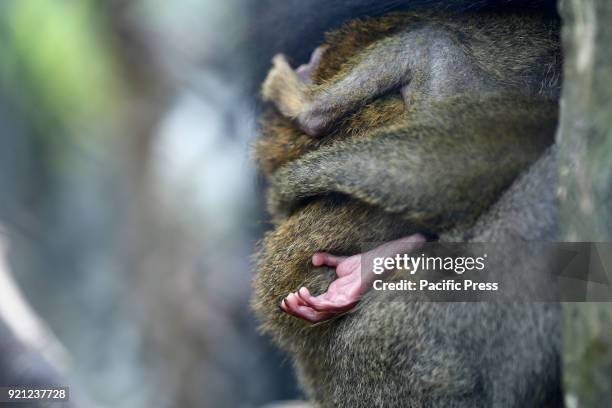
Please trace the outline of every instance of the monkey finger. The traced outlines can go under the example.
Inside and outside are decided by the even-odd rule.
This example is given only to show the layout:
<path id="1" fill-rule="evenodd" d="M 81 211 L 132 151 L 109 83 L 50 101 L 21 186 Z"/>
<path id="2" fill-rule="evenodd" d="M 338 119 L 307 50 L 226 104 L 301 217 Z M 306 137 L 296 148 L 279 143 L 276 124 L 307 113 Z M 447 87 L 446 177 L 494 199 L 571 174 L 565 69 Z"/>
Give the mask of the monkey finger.
<path id="1" fill-rule="evenodd" d="M 318 311 L 329 311 L 335 309 L 335 304 L 331 300 L 327 299 L 328 294 L 327 292 L 317 297 L 311 295 L 308 289 L 303 287 L 298 290 L 297 294 L 302 302 L 306 305 Z"/>
<path id="2" fill-rule="evenodd" d="M 316 323 L 326 320 L 334 316 L 327 313 L 322 313 L 315 310 L 309 307 L 302 302 L 296 294 L 292 293 L 281 303 L 284 305 L 283 310 L 287 313 L 294 316 L 308 321 L 312 323 Z"/>
<path id="3" fill-rule="evenodd" d="M 309 304 L 309 300 L 312 296 L 309 291 L 306 287 L 303 287 L 299 289 L 297 293 L 301 300 L 307 304 Z"/>
<path id="4" fill-rule="evenodd" d="M 348 258 L 349 257 L 343 256 L 337 256 L 324 252 L 318 252 L 313 255 L 312 260 L 312 264 L 318 267 L 323 265 L 328 266 L 335 267 Z"/>
<path id="5" fill-rule="evenodd" d="M 295 315 L 303 308 L 307 308 L 312 309 L 301 299 L 297 293 L 290 293 L 283 301 L 284 306 L 290 313 Z"/>
<path id="6" fill-rule="evenodd" d="M 350 300 L 344 296 L 334 296 L 330 298 L 330 294 L 326 293 L 317 297 L 311 295 L 307 288 L 301 287 L 297 294 L 303 304 L 319 312 L 326 313 L 340 313 L 350 309 L 357 303 L 357 300 Z"/>

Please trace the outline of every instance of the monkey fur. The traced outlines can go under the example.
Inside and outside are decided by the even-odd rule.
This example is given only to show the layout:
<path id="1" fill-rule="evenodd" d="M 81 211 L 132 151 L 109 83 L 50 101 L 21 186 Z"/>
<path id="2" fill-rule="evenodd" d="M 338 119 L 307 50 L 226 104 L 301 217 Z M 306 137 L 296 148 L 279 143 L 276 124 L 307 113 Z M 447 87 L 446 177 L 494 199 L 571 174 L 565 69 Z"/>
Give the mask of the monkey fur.
<path id="1" fill-rule="evenodd" d="M 292 357 L 301 383 L 313 405 L 325 407 L 482 407 L 563 406 L 560 391 L 558 305 L 548 304 L 406 302 L 405 295 L 392 292 L 366 293 L 353 310 L 330 321 L 314 325 L 283 313 L 278 304 L 287 294 L 305 285 L 314 293 L 324 292 L 334 276 L 333 268 L 311 266 L 310 259 L 317 250 L 346 256 L 362 252 L 364 243 L 390 241 L 419 231 L 446 241 L 503 242 L 513 240 L 553 240 L 555 235 L 554 150 L 544 153 L 552 143 L 557 119 L 556 101 L 560 78 L 559 51 L 554 24 L 531 17 L 475 15 L 460 21 L 448 21 L 444 16 L 404 13 L 352 22 L 328 35 L 327 49 L 312 78 L 315 89 L 324 89 L 355 68 L 361 54 L 370 52 L 386 38 L 431 24 L 453 37 L 453 42 L 474 66 L 478 66 L 487 86 L 456 91 L 455 83 L 429 94 L 430 87 L 417 88 L 409 99 L 388 89 L 335 118 L 332 130 L 317 139 L 305 134 L 300 124 L 273 109 L 263 115 L 262 133 L 254 151 L 269 184 L 268 200 L 275 227 L 265 235 L 258 258 L 258 273 L 254 281 L 253 307 L 262 321 L 262 330 Z M 411 77 L 426 76 L 437 64 L 428 64 L 423 72 L 411 72 Z"/>
<path id="2" fill-rule="evenodd" d="M 447 75 L 454 65 L 479 67 L 480 78 L 470 82 L 471 88 L 457 91 L 457 83 L 463 83 L 470 73 L 442 81 L 442 85 L 423 83 L 432 81 L 409 81 L 408 101 L 397 92 L 390 91 L 342 118 L 331 133 L 319 139 L 308 136 L 288 118 L 273 110 L 264 114 L 262 132 L 255 149 L 260 166 L 272 185 L 269 195 L 271 214 L 276 217 L 284 215 L 306 198 L 330 191 L 347 194 L 370 204 L 378 205 L 393 213 L 401 213 L 426 227 L 445 228 L 459 221 L 472 222 L 528 164 L 532 163 L 552 140 L 557 118 L 557 101 L 560 84 L 558 24 L 544 17 L 532 16 L 475 14 L 452 20 L 442 14 L 394 13 L 388 16 L 353 21 L 337 31 L 328 34 L 327 51 L 313 74 L 312 92 L 323 91 L 351 75 L 351 69 L 363 59 L 360 54 L 392 55 L 388 59 L 411 59 L 397 44 L 390 45 L 383 40 L 399 33 L 409 33 L 414 25 L 417 35 L 406 39 L 427 51 L 440 47 L 441 36 L 445 53 L 422 57 L 428 62 L 411 73 L 413 79 Z M 271 81 L 269 77 L 264 86 L 264 96 L 270 99 L 282 92 L 288 81 L 282 78 Z M 443 201 L 434 199 L 446 184 L 448 197 Z M 360 93 L 360 89 L 348 89 L 347 93 Z M 386 75 L 375 70 L 369 76 Z"/>
<path id="3" fill-rule="evenodd" d="M 294 73 L 281 55 L 274 57 L 274 66 L 263 85 L 263 98 L 273 101 L 284 116 L 297 120 L 307 134 L 316 135 L 323 133 L 338 119 L 379 97 L 399 89 L 407 105 L 413 105 L 418 97 L 424 95 L 431 101 L 440 100 L 460 93 L 483 97 L 518 92 L 530 97 L 540 96 L 557 99 L 559 91 L 558 25 L 540 16 L 495 15 L 485 16 L 440 17 L 435 14 L 396 13 L 375 20 L 378 32 L 387 30 L 388 35 L 379 38 L 367 20 L 356 28 L 347 24 L 349 33 L 368 33 L 364 35 L 344 35 L 345 42 L 332 40 L 312 54 L 314 62 L 320 62 L 325 49 L 331 48 L 330 56 L 322 59 L 328 63 L 309 68 L 315 72 L 314 84 L 301 82 L 299 73 Z M 339 49 L 353 51 L 353 56 L 344 55 L 336 48 L 339 43 L 345 46 Z M 360 52 L 351 49 L 356 41 L 364 46 Z M 330 68 L 330 62 L 334 64 L 335 70 Z"/>
<path id="4" fill-rule="evenodd" d="M 253 95 L 258 92 L 261 84 L 269 68 L 269 61 L 275 53 L 282 52 L 298 64 L 307 60 L 311 50 L 324 41 L 324 33 L 339 26 L 352 19 L 384 15 L 390 12 L 424 10 L 441 10 L 456 15 L 461 13 L 487 10 L 502 13 L 517 11 L 546 13 L 552 16 L 556 14 L 557 0 L 350 0 L 346 1 L 312 0 L 259 0 L 250 4 L 247 11 L 251 23 L 249 27 L 248 45 L 245 45 L 250 73 L 246 79 L 249 93 Z"/>

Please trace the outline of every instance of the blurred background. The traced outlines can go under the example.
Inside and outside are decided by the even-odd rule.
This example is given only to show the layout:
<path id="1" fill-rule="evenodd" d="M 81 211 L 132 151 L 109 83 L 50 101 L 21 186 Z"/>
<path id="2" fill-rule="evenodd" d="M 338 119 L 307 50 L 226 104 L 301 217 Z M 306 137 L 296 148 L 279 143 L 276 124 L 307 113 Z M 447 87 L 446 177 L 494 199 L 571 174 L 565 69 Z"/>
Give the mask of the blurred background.
<path id="1" fill-rule="evenodd" d="M 254 57 L 250 38 L 254 6 L 246 0 L 124 0 L 92 1 L 7 0 L 0 2 L 0 276 L 0 386 L 18 383 L 70 384 L 81 406 L 151 407 L 255 407 L 269 401 L 299 397 L 288 362 L 258 332 L 248 305 L 254 248 L 267 226 L 260 193 L 262 188 L 248 151 L 255 134 L 254 80 L 248 68 L 253 64 L 268 65 L 269 56 Z"/>

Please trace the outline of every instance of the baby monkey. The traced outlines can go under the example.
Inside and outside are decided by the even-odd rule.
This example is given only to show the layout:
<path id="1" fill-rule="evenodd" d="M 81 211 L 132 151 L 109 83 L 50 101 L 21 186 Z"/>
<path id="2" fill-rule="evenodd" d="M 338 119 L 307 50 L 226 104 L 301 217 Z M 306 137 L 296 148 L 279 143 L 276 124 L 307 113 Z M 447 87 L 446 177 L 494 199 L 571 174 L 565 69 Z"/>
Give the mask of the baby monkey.
<path id="1" fill-rule="evenodd" d="M 290 294 L 281 301 L 281 309 L 287 313 L 314 323 L 327 320 L 340 313 L 346 312 L 355 306 L 365 291 L 370 288 L 375 276 L 372 271 L 365 271 L 362 275 L 362 257 L 367 257 L 371 259 L 378 257 L 387 258 L 402 253 L 409 253 L 416 249 L 425 241 L 425 237 L 419 233 L 407 237 L 388 242 L 372 250 L 367 254 L 359 254 L 351 256 L 338 256 L 323 252 L 316 252 L 312 258 L 312 265 L 316 267 L 328 266 L 336 269 L 337 279 L 332 282 L 326 292 L 318 296 L 313 296 L 306 287 L 302 287 L 296 292 Z"/>
<path id="2" fill-rule="evenodd" d="M 560 58 L 557 23 L 537 16 L 509 15 L 492 16 L 482 19 L 476 15 L 450 17 L 436 14 L 398 13 L 378 18 L 355 21 L 328 35 L 327 43 L 314 50 L 309 62 L 293 70 L 283 55 L 277 55 L 262 88 L 263 99 L 272 102 L 283 117 L 293 121 L 297 146 L 300 137 L 302 149 L 296 153 L 288 149 L 285 157 L 273 157 L 277 166 L 269 168 L 270 174 L 281 168 L 280 174 L 294 186 L 284 194 L 284 185 L 278 188 L 272 185 L 272 192 L 284 206 L 296 196 L 307 196 L 303 189 L 317 190 L 304 168 L 295 174 L 282 169 L 283 164 L 294 161 L 306 152 L 338 139 L 350 137 L 356 127 L 371 128 L 364 138 L 379 134 L 411 135 L 410 126 L 419 121 L 435 128 L 437 119 L 428 109 L 448 105 L 452 111 L 465 100 L 483 110 L 502 101 L 507 109 L 513 109 L 513 100 L 552 102 L 558 100 L 560 83 Z M 373 273 L 362 273 L 362 253 L 348 257 L 318 252 L 311 257 L 312 266 L 335 266 L 337 276 L 325 293 L 314 297 L 305 286 L 281 300 L 280 308 L 285 312 L 312 322 L 323 321 L 353 308 L 369 285 Z M 476 175 L 488 174 L 491 179 L 479 181 L 500 187 L 482 194 L 482 202 L 490 204 L 493 196 L 499 196 L 499 191 L 551 141 L 544 136 L 527 144 L 517 139 L 513 158 L 506 166 L 493 160 L 475 164 Z M 423 234 L 417 233 L 384 244 L 374 250 L 379 257 L 411 252 L 426 240 Z M 443 175 L 428 175 L 428 151 L 445 149 L 427 143 L 446 143 L 442 138 L 429 141 L 423 140 L 420 146 L 424 146 L 422 155 L 423 181 L 416 185 L 425 190 Z M 455 147 L 456 157 L 448 155 L 448 169 L 453 168 L 452 160 L 459 163 L 479 160 L 478 153 L 471 157 Z M 487 207 L 467 204 L 472 214 L 456 216 L 472 221 Z M 470 133 L 466 118 L 458 114 L 450 129 L 465 127 L 461 132 Z M 410 219 L 417 225 L 427 217 L 427 207 L 412 212 L 423 219 Z M 402 198 L 402 193 L 395 190 L 380 195 L 386 200 L 389 194 Z M 487 143 L 495 143 L 499 135 L 489 133 Z M 441 133 L 448 132 L 449 123 L 440 123 Z M 293 144 L 277 136 L 277 145 Z M 368 188 L 365 194 L 378 195 L 377 189 Z M 448 171 L 448 184 L 452 184 L 453 173 Z M 397 98 L 402 100 L 404 106 L 398 110 Z M 448 227 L 440 225 L 437 234 Z M 304 140 L 303 132 L 312 140 Z M 319 179 L 330 180 L 325 174 Z M 455 197 L 449 192 L 449 201 Z M 421 192 L 410 191 L 415 196 Z"/>

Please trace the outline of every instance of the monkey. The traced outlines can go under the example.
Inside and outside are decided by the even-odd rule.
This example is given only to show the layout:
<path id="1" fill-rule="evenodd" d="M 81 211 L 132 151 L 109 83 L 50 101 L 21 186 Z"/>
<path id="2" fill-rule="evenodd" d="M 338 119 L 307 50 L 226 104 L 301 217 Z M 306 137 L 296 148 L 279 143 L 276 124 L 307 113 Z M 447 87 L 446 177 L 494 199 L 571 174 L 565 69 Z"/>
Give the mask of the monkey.
<path id="1" fill-rule="evenodd" d="M 362 407 L 381 406 L 501 407 L 524 406 L 553 407 L 562 406 L 560 383 L 560 312 L 558 304 L 464 303 L 406 302 L 396 292 L 365 293 L 352 312 L 325 323 L 311 325 L 278 310 L 278 301 L 300 285 L 324 292 L 335 274 L 333 268 L 307 266 L 312 253 L 323 248 L 331 252 L 352 254 L 361 250 L 354 237 L 378 242 L 404 235 L 411 226 L 392 215 L 354 200 L 346 201 L 339 207 L 332 197 L 309 204 L 267 237 L 256 283 L 255 310 L 264 318 L 262 330 L 272 335 L 276 343 L 292 356 L 302 386 L 314 405 L 323 407 L 348 406 Z M 451 231 L 441 236 L 440 241 L 470 240 L 507 242 L 509 237 L 538 240 L 555 239 L 555 155 L 549 153 L 509 189 L 502 199 L 470 229 Z"/>
<path id="2" fill-rule="evenodd" d="M 530 230 L 548 230 L 548 226 L 520 225 L 521 219 L 552 223 L 548 217 L 530 212 L 543 209 L 533 205 L 534 191 L 552 189 L 552 158 L 514 185 L 519 174 L 535 162 L 552 143 L 557 119 L 556 99 L 560 82 L 559 51 L 555 25 L 538 18 L 476 15 L 449 24 L 443 15 L 398 15 L 355 21 L 328 36 L 328 41 L 314 53 L 310 64 L 293 72 L 278 59 L 263 92 L 279 108 L 263 115 L 262 134 L 254 150 L 269 184 L 268 198 L 275 229 L 266 235 L 259 254 L 253 306 L 262 320 L 262 329 L 293 357 L 302 385 L 317 406 L 560 406 L 557 309 L 553 306 L 425 303 L 399 301 L 396 294 L 358 293 L 359 301 L 349 300 L 313 325 L 291 316 L 286 307 L 288 292 L 300 298 L 299 287 L 323 294 L 335 281 L 336 268 L 319 259 L 328 255 L 349 258 L 362 252 L 363 242 L 388 242 L 405 237 L 434 237 L 441 241 L 528 239 Z M 421 67 L 408 69 L 407 81 L 384 82 L 384 89 L 358 93 L 364 97 L 344 104 L 341 91 L 338 105 L 332 102 L 312 125 L 304 107 L 317 98 L 317 91 L 328 89 L 360 70 L 360 64 L 372 52 L 404 37 L 414 23 L 426 48 L 431 36 L 453 50 L 429 59 L 419 54 L 426 61 Z M 452 74 L 446 57 L 466 64 L 469 87 L 461 79 L 438 83 L 419 81 L 411 90 L 409 78 L 427 78 L 428 72 L 444 66 L 442 78 Z M 479 38 L 479 51 L 466 55 L 471 31 L 489 34 Z M 283 101 L 285 91 L 298 92 L 296 107 Z M 502 43 L 509 56 L 488 59 Z M 523 65 L 517 70 L 508 69 L 508 61 L 515 57 Z M 510 197 L 493 205 L 511 184 Z M 507 354 L 516 349 L 520 354 L 520 365 Z M 523 359 L 525 347 L 539 351 Z M 494 353 L 509 357 L 501 365 Z M 377 77 L 376 67 L 369 65 L 371 77 Z M 523 52 L 529 43 L 535 52 Z M 496 372 L 497 367 L 505 367 L 507 372 Z M 529 188 L 534 177 L 538 187 Z M 512 26 L 510 38 L 504 30 Z M 511 222 L 516 214 L 519 225 Z"/>
<path id="3" fill-rule="evenodd" d="M 479 103 L 469 103 L 463 97 L 460 108 L 453 97 L 450 104 L 431 105 L 439 110 L 430 110 L 431 118 L 426 114 L 420 116 L 431 123 L 432 118 L 451 124 L 462 118 L 471 117 L 462 122 L 463 133 L 456 139 L 452 138 L 452 127 L 426 125 L 415 118 L 406 132 L 396 129 L 351 143 L 337 143 L 310 153 L 278 170 L 272 179 L 271 208 L 279 208 L 278 213 L 285 209 L 289 215 L 298 204 L 290 200 L 307 194 L 324 195 L 329 191 L 348 195 L 377 208 L 383 208 L 397 218 L 405 219 L 411 226 L 403 225 L 401 230 L 431 236 L 474 220 L 516 176 L 520 170 L 536 159 L 551 141 L 555 125 L 555 109 L 549 106 L 543 108 L 527 104 L 524 108 L 499 102 L 499 107 L 491 99 L 486 111 Z M 394 235 L 384 239 L 374 239 L 355 233 L 363 242 L 384 242 L 406 237 Z M 311 256 L 320 256 L 325 253 L 337 253 L 336 249 L 314 249 Z M 330 179 L 333 189 L 321 190 L 319 183 L 327 183 Z M 361 277 L 358 264 L 353 270 L 355 279 Z M 423 140 L 438 146 L 437 150 L 430 150 Z M 457 159 L 458 152 L 470 155 L 466 160 Z M 441 173 L 438 166 L 445 164 L 450 173 Z M 501 127 L 505 130 L 495 138 L 490 137 Z M 491 172 L 499 172 L 495 181 L 489 178 Z M 410 153 L 408 157 L 398 155 L 398 151 Z M 363 185 L 354 185 L 355 179 L 364 181 Z M 361 253 L 355 247 L 348 254 Z M 513 115 L 506 113 L 511 106 Z M 466 186 L 464 190 L 457 189 L 462 185 Z M 367 162 L 369 167 L 359 167 Z M 380 143 L 381 139 L 391 144 Z M 355 299 L 347 299 L 348 304 Z M 343 223 L 343 228 L 350 224 Z"/>
<path id="4" fill-rule="evenodd" d="M 451 20 L 446 16 L 437 16 L 433 14 L 400 13 L 373 20 L 379 31 L 387 31 L 386 37 L 375 39 L 376 33 L 366 21 L 358 28 L 371 38 L 361 39 L 339 33 L 346 41 L 328 41 L 336 46 L 330 58 L 338 61 L 333 65 L 341 69 L 331 75 L 327 71 L 325 81 L 311 85 L 308 80 L 312 71 L 318 67 L 327 46 L 317 48 L 312 54 L 310 64 L 301 66 L 295 73 L 281 54 L 274 58 L 274 65 L 263 85 L 263 98 L 272 100 L 283 115 L 296 120 L 304 132 L 312 136 L 319 135 L 338 118 L 390 91 L 398 89 L 407 105 L 413 103 L 417 95 L 426 95 L 428 100 L 441 100 L 453 94 L 464 93 L 486 97 L 511 91 L 525 93 L 528 97 L 539 96 L 558 99 L 559 88 L 557 79 L 558 65 L 557 27 L 545 21 L 539 16 L 489 16 L 484 24 L 478 20 L 479 16 L 469 15 Z M 350 40 L 364 46 L 362 51 L 348 58 L 337 50 L 340 43 L 345 54 L 350 46 L 343 46 Z M 356 32 L 355 25 L 348 24 L 344 30 Z M 394 33 L 400 27 L 408 28 Z"/>
<path id="5" fill-rule="evenodd" d="M 311 50 L 323 42 L 325 33 L 353 19 L 383 15 L 397 11 L 414 11 L 419 9 L 442 10 L 452 15 L 466 12 L 483 11 L 502 13 L 520 11 L 545 13 L 554 17 L 557 12 L 557 0 L 357 0 L 343 1 L 313 0 L 306 1 L 298 0 L 260 0 L 251 3 L 247 9 L 250 23 L 248 29 L 248 44 L 244 44 L 249 70 L 245 83 L 248 95 L 256 102 L 256 95 L 259 91 L 261 83 L 269 70 L 268 62 L 277 52 L 284 52 L 291 60 L 301 63 L 307 61 Z"/>
<path id="6" fill-rule="evenodd" d="M 327 35 L 328 41 L 312 53 L 310 64 L 297 69 L 312 73 L 309 81 L 303 81 L 293 72 L 281 54 L 274 58 L 275 64 L 263 85 L 263 99 L 272 100 L 287 117 L 302 116 L 308 132 L 316 134 L 326 122 L 357 106 L 362 105 L 395 84 L 397 88 L 343 118 L 330 137 L 314 140 L 306 135 L 302 129 L 295 129 L 293 122 L 275 112 L 264 113 L 262 135 L 256 145 L 256 156 L 266 177 L 283 164 L 329 141 L 348 136 L 358 136 L 393 124 L 399 120 L 410 120 L 415 111 L 420 115 L 428 110 L 427 104 L 442 99 L 443 95 L 460 94 L 462 88 L 467 97 L 489 98 L 492 92 L 499 94 L 519 93 L 518 100 L 529 99 L 536 92 L 539 97 L 558 100 L 560 81 L 560 55 L 558 35 L 558 20 L 541 15 L 487 15 L 482 19 L 480 14 L 453 17 L 422 13 L 393 13 L 384 17 L 353 21 Z M 360 60 L 367 60 L 369 64 L 392 65 L 399 60 L 418 60 L 422 66 L 413 74 L 417 79 L 409 80 L 410 70 L 405 67 L 396 67 L 407 78 L 391 78 L 388 68 L 368 71 L 368 64 Z M 314 122 L 321 121 L 318 125 L 305 118 L 318 109 L 310 104 L 309 111 L 298 112 L 306 108 L 304 98 L 316 92 L 343 102 L 325 107 L 325 101 L 319 101 L 320 118 L 314 118 Z M 404 39 L 409 43 L 417 42 L 416 48 L 423 58 L 417 58 L 401 47 Z M 356 95 L 365 94 L 351 102 L 333 89 Z M 291 99 L 301 99 L 300 107 L 290 107 Z M 437 97 L 423 97 L 424 91 L 437 92 Z M 449 51 L 451 55 L 435 55 L 441 50 Z M 375 84 L 377 77 L 382 77 L 385 83 Z M 435 74 L 441 79 L 436 82 L 430 78 Z M 353 81 L 353 86 L 339 86 Z"/>
<path id="7" fill-rule="evenodd" d="M 259 157 L 272 157 L 274 161 L 297 153 L 288 150 L 279 154 L 264 154 L 289 146 L 303 156 L 287 164 L 270 178 L 274 186 L 276 180 L 290 181 L 271 189 L 272 214 L 280 214 L 283 208 L 290 212 L 297 199 L 318 194 L 329 188 L 336 192 L 347 193 L 373 205 L 384 205 L 387 210 L 396 213 L 408 210 L 405 216 L 416 220 L 422 230 L 443 230 L 459 220 L 469 223 L 497 198 L 501 190 L 551 142 L 552 130 L 556 123 L 556 102 L 559 92 L 559 51 L 556 24 L 538 16 L 492 16 L 470 15 L 450 22 L 444 15 L 409 13 L 397 13 L 381 18 L 353 22 L 331 35 L 328 43 L 314 50 L 310 63 L 293 71 L 282 57 L 275 57 L 275 64 L 263 86 L 263 95 L 274 102 L 283 117 L 293 118 L 306 136 L 294 134 L 272 124 L 271 137 L 262 137 Z M 387 95 L 354 115 L 328 138 L 328 143 L 305 155 L 313 136 L 334 120 L 378 95 L 384 95 L 390 87 L 401 88 L 393 95 Z M 283 309 L 289 312 L 317 302 L 304 287 L 281 303 Z M 455 186 L 470 185 L 466 189 L 449 188 L 447 200 L 436 200 L 437 190 L 426 188 L 444 183 Z M 353 289 L 336 310 L 341 311 L 351 305 L 361 293 Z M 465 135 L 454 137 L 452 128 L 443 125 L 461 122 Z M 352 286 L 359 285 L 360 264 L 353 262 Z M 417 135 L 439 146 L 432 155 L 428 145 L 415 141 Z M 457 152 L 468 151 L 471 157 L 456 161 Z M 264 163 L 262 167 L 270 172 L 280 163 Z M 352 159 L 353 164 L 336 157 L 338 151 Z M 328 259 L 330 254 L 318 253 L 312 260 Z M 482 177 L 486 171 L 495 171 L 496 178 Z M 516 35 L 518 41 L 505 40 L 510 31 Z M 438 163 L 446 163 L 447 172 L 439 172 Z M 502 123 L 505 133 L 493 137 Z M 486 109 L 479 121 L 475 119 L 484 105 Z M 410 152 L 413 157 L 400 156 L 397 151 Z M 370 181 L 360 184 L 354 180 L 360 177 Z M 343 131 L 350 134 L 351 141 L 348 145 Z M 367 131 L 371 123 L 378 134 Z M 396 191 L 392 198 L 385 193 L 390 190 Z M 329 151 L 336 159 L 328 162 Z M 340 272 L 346 268 L 336 263 Z M 462 118 L 472 114 L 469 122 Z M 531 124 L 533 128 L 516 128 Z"/>

